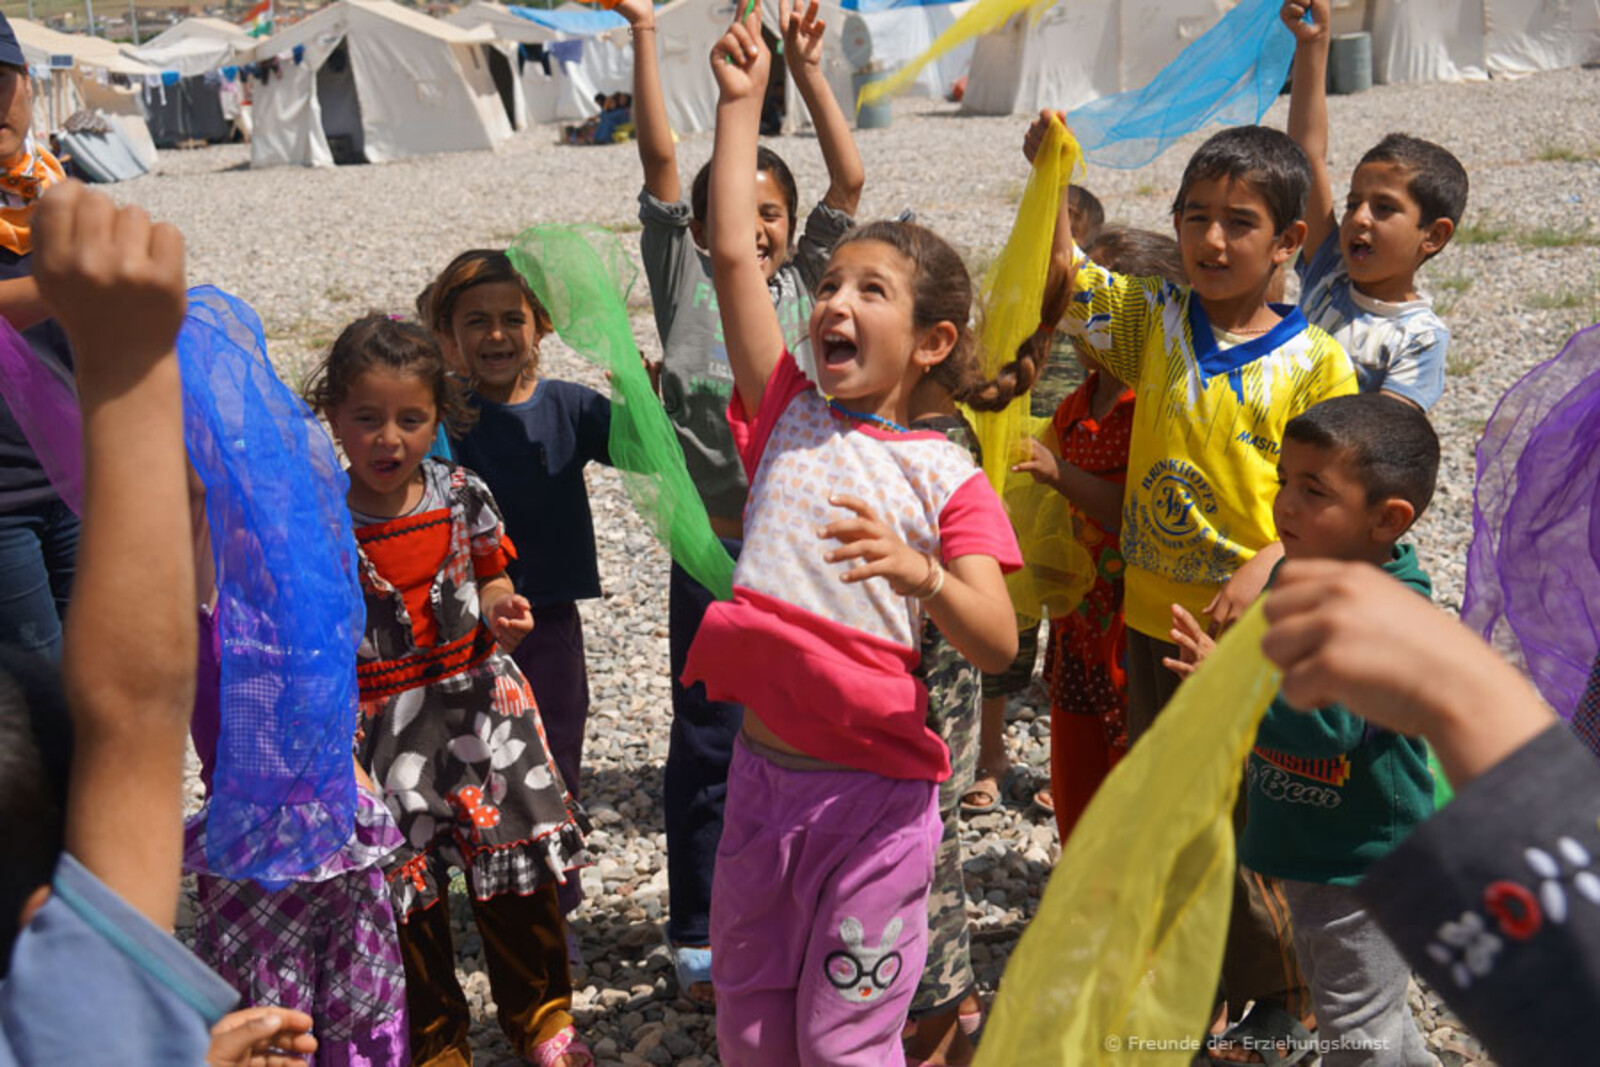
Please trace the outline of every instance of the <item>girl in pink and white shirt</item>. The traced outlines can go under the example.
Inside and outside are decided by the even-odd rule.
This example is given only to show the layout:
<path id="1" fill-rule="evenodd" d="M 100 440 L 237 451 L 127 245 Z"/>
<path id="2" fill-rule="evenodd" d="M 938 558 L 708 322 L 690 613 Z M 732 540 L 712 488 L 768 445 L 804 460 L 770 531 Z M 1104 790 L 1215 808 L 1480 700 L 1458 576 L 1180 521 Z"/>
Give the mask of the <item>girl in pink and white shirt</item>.
<path id="1" fill-rule="evenodd" d="M 903 1064 L 899 1034 L 926 955 L 926 900 L 939 834 L 935 784 L 950 774 L 946 747 L 926 726 L 926 691 L 915 676 L 923 612 L 980 669 L 1001 671 L 1016 654 L 1016 628 L 1002 570 L 1021 565 L 1015 538 L 998 499 L 965 452 L 938 433 L 905 430 L 918 389 L 965 396 L 977 361 L 968 327 L 972 286 L 957 254 L 933 233 L 911 224 L 883 223 L 857 228 L 839 242 L 817 288 L 809 330 L 818 383 L 807 382 L 786 350 L 747 221 L 754 209 L 754 157 L 769 60 L 754 13 L 719 40 L 711 61 L 721 90 L 711 174 L 711 259 L 736 391 L 728 415 L 751 483 L 733 598 L 710 608 L 688 657 L 683 681 L 704 681 L 711 699 L 738 701 L 747 711 L 729 777 L 727 811 L 713 884 L 711 922 L 719 1052 L 724 1064 Z"/>

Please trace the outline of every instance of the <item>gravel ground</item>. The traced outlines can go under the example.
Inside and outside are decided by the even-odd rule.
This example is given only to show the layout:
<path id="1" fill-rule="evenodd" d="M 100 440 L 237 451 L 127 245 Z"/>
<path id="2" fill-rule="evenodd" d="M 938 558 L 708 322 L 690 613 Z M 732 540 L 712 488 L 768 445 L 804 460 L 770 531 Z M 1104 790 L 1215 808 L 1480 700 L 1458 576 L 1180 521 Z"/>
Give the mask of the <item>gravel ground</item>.
<path id="1" fill-rule="evenodd" d="M 636 253 L 639 170 L 633 146 L 559 147 L 549 127 L 520 134 L 497 152 L 438 156 L 373 167 L 252 171 L 242 146 L 165 153 L 153 174 L 108 190 L 182 226 L 189 242 L 191 280 L 216 284 L 248 300 L 261 314 L 279 371 L 295 382 L 346 321 L 370 308 L 408 312 L 419 289 L 452 255 L 470 246 L 503 245 L 525 226 L 542 222 L 587 222 L 613 229 Z M 1470 526 L 1474 443 L 1496 401 L 1528 368 L 1554 354 L 1573 329 L 1600 319 L 1594 247 L 1600 243 L 1600 176 L 1591 124 L 1600 100 L 1600 72 L 1574 70 L 1509 82 L 1381 88 L 1331 101 L 1334 183 L 1339 190 L 1362 151 L 1389 130 L 1406 130 L 1443 143 L 1459 154 L 1472 176 L 1472 197 L 1464 230 L 1423 274 L 1453 333 L 1448 391 L 1432 413 L 1446 452 L 1438 496 L 1414 535 L 1443 605 L 1459 605 Z M 715 1064 L 711 1017 L 678 997 L 662 942 L 666 881 L 658 797 L 669 723 L 665 589 L 667 560 L 635 516 L 614 473 L 590 470 L 605 598 L 584 604 L 593 700 L 583 785 L 597 829 L 590 842 L 599 862 L 582 875 L 591 895 L 574 921 L 589 966 L 574 1005 L 583 1031 L 604 1064 Z M 858 135 L 869 177 L 861 217 L 889 216 L 908 206 L 981 265 L 1001 246 L 1027 173 L 1019 149 L 1025 120 L 961 117 L 947 104 L 903 99 L 895 104 L 893 126 Z M 1005 813 L 970 820 L 966 833 L 975 958 L 985 994 L 991 994 L 1059 852 L 1053 825 L 1011 804 Z M 1093 170 L 1086 179 L 1112 220 L 1163 229 L 1183 163 L 1200 138 L 1191 138 L 1139 172 Z M 476 934 L 461 926 L 458 944 L 463 983 L 473 998 L 480 1063 L 516 1063 L 496 1027 Z M 1007 740 L 1014 763 L 1045 774 L 1050 722 L 1037 692 L 1013 703 Z M 1428 991 L 1415 990 L 1413 1005 L 1446 1064 L 1487 1063 L 1477 1045 Z M 796 171 L 805 205 L 822 192 L 826 178 L 814 143 L 798 136 L 775 143 Z M 604 387 L 597 372 L 560 345 L 546 345 L 546 372 Z M 659 353 L 642 280 L 629 299 L 641 350 Z M 680 171 L 688 178 L 710 152 L 708 134 L 680 144 Z M 1282 126 L 1286 104 L 1281 100 L 1266 121 Z"/>

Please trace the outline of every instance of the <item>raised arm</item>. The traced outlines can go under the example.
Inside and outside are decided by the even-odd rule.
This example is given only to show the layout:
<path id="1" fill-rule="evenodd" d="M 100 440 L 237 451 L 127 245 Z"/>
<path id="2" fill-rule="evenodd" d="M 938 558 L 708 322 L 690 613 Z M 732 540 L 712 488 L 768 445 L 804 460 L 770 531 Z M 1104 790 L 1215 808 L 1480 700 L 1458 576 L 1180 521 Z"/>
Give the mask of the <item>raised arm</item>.
<path id="1" fill-rule="evenodd" d="M 1297 41 L 1293 70 L 1287 132 L 1309 157 L 1312 179 L 1306 207 L 1307 234 L 1304 249 L 1308 261 L 1337 227 L 1337 215 L 1327 161 L 1329 135 L 1328 130 L 1326 83 L 1331 36 L 1329 0 L 1287 0 L 1280 15 Z M 1309 9 L 1312 21 L 1303 20 Z"/>
<path id="2" fill-rule="evenodd" d="M 733 24 L 712 50 L 711 62 L 720 91 L 710 175 L 709 220 L 712 270 L 727 351 L 739 397 L 748 416 L 755 416 L 765 387 L 784 350 L 784 338 L 756 253 L 754 221 L 757 217 L 755 179 L 761 105 L 770 68 L 770 56 L 760 34 L 759 4 L 752 4 L 745 18 Z"/>
<path id="3" fill-rule="evenodd" d="M 632 113 L 635 127 L 635 137 L 644 174 L 645 189 L 653 196 L 666 203 L 675 203 L 682 197 L 675 150 L 658 67 L 655 14 L 652 0 L 623 0 L 615 9 L 628 21 L 633 42 L 634 61 Z"/>
<path id="4" fill-rule="evenodd" d="M 1051 256 L 1041 307 L 1041 324 L 1056 325 L 1064 316 L 1071 298 L 1077 255 L 1071 231 L 1069 204 L 1070 187 L 1064 187 L 1053 232 Z M 1053 120 L 1065 121 L 1064 112 L 1045 109 L 1031 123 L 1025 134 L 1023 152 L 1031 166 Z M 1037 342 L 1048 345 L 1049 340 L 1047 335 Z"/>
<path id="5" fill-rule="evenodd" d="M 107 198 L 71 181 L 48 192 L 38 205 L 35 275 L 42 295 L 72 341 L 84 433 L 85 513 L 73 602 L 66 624 L 63 677 L 76 731 L 66 824 L 66 848 L 108 887 L 157 925 L 170 929 L 175 916 L 181 857 L 181 787 L 185 739 L 193 702 L 196 655 L 195 585 L 179 374 L 174 343 L 185 309 L 183 240 L 176 228 L 151 223 L 139 207 L 118 208 Z"/>
<path id="6" fill-rule="evenodd" d="M 824 203 L 852 217 L 856 212 L 865 180 L 863 163 L 850 131 L 849 122 L 827 82 L 821 68 L 825 23 L 817 17 L 819 8 L 817 0 L 811 0 L 803 13 L 794 10 L 791 0 L 779 0 L 779 17 L 783 32 L 785 55 L 797 88 L 812 118 L 830 180 Z"/>

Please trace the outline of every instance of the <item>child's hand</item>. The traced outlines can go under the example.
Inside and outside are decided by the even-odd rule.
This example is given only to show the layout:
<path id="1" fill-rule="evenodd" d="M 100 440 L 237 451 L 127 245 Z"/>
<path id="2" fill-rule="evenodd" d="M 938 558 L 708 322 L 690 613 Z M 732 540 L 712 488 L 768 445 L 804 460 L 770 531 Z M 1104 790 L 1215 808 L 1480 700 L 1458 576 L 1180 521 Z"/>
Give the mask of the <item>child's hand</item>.
<path id="1" fill-rule="evenodd" d="M 211 1030 L 211 1041 L 206 1063 L 207 1067 L 305 1067 L 304 1056 L 312 1055 L 317 1049 L 317 1040 L 310 1034 L 314 1019 L 303 1012 L 271 1006 L 259 1006 L 228 1013 Z"/>
<path id="2" fill-rule="evenodd" d="M 34 212 L 35 246 L 34 274 L 42 296 L 73 342 L 81 386 L 121 368 L 123 375 L 137 378 L 148 365 L 171 352 L 185 313 L 184 244 L 180 231 L 168 224 L 152 224 L 144 211 L 136 206 L 118 208 L 112 200 L 73 180 L 52 188 L 39 202 Z"/>
<path id="3" fill-rule="evenodd" d="M 932 575 L 929 557 L 905 544 L 867 503 L 855 497 L 841 494 L 829 496 L 829 504 L 855 512 L 857 517 L 834 521 L 818 531 L 819 538 L 843 541 L 843 547 L 826 552 L 823 558 L 830 563 L 859 558 L 865 562 L 841 575 L 841 580 L 848 583 L 860 582 L 875 577 L 886 578 L 897 595 L 909 596 L 924 588 Z"/>
<path id="4" fill-rule="evenodd" d="M 1330 0 L 1286 0 L 1279 15 L 1296 39 L 1298 45 L 1312 44 L 1328 38 L 1330 31 Z M 1313 21 L 1307 22 L 1304 17 L 1309 9 Z"/>
<path id="5" fill-rule="evenodd" d="M 802 16 L 790 0 L 779 0 L 779 23 L 782 28 L 784 55 L 792 72 L 801 67 L 820 68 L 823 51 L 824 22 L 818 18 L 819 6 L 818 0 L 810 0 Z"/>
<path id="6" fill-rule="evenodd" d="M 511 592 L 492 601 L 485 614 L 485 618 L 498 643 L 507 652 L 513 651 L 534 627 L 530 602 L 524 597 Z"/>
<path id="7" fill-rule="evenodd" d="M 1255 556 L 1236 571 L 1206 606 L 1205 612 L 1211 619 L 1211 636 L 1219 636 L 1245 613 L 1264 590 L 1274 568 L 1283 555 L 1281 542 L 1274 542 L 1257 552 Z"/>
<path id="8" fill-rule="evenodd" d="M 1025 135 L 1023 150 L 1025 158 L 1031 165 L 1039 148 L 1043 143 L 1053 118 L 1065 123 L 1065 113 L 1057 110 L 1044 109 L 1031 123 Z"/>
<path id="9" fill-rule="evenodd" d="M 1019 473 L 1027 473 L 1037 482 L 1053 488 L 1057 485 L 1060 479 L 1060 468 L 1061 460 L 1040 441 L 1036 439 L 1030 439 L 1029 444 L 1031 453 L 1029 458 L 1014 465 L 1012 470 Z"/>
<path id="10" fill-rule="evenodd" d="M 655 10 L 652 0 L 622 0 L 613 4 L 601 3 L 602 8 L 616 11 L 633 27 L 644 25 L 654 26 Z"/>
<path id="11" fill-rule="evenodd" d="M 1190 676 L 1201 662 L 1208 657 L 1216 645 L 1192 614 L 1180 605 L 1174 603 L 1171 607 L 1173 626 L 1169 634 L 1180 650 L 1180 659 L 1163 658 L 1163 665 L 1184 679 Z"/>
<path id="12" fill-rule="evenodd" d="M 752 7 L 748 16 L 733 23 L 713 47 L 711 58 L 713 71 L 723 101 L 761 100 L 765 93 L 770 67 L 770 55 L 761 36 L 759 7 L 759 3 Z"/>

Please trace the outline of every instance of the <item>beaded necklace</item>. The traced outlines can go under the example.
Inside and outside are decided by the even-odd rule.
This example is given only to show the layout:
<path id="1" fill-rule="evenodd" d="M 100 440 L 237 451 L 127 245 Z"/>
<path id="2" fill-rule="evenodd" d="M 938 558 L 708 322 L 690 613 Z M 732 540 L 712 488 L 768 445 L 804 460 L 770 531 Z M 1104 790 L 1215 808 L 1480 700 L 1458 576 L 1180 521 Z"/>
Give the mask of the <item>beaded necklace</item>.
<path id="1" fill-rule="evenodd" d="M 891 420 L 872 413 L 857 412 L 844 407 L 835 399 L 829 399 L 828 404 L 829 408 L 837 414 L 858 421 L 876 424 L 893 432 L 902 433 L 910 433 L 907 428 Z"/>

